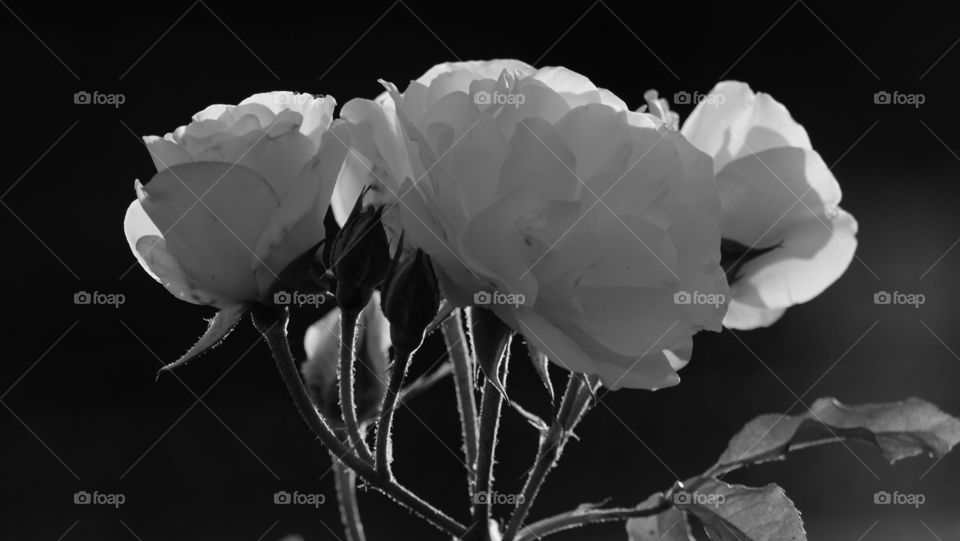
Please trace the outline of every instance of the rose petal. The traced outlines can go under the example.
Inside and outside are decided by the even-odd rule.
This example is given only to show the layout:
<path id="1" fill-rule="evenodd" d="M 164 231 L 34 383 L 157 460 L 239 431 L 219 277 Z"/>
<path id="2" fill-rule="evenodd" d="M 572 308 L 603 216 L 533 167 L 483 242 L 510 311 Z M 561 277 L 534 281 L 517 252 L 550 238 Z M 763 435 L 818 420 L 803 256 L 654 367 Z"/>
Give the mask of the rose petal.
<path id="1" fill-rule="evenodd" d="M 279 209 L 273 214 L 256 243 L 256 257 L 252 263 L 261 295 L 269 291 L 270 285 L 290 262 L 324 238 L 325 232 L 323 220 L 328 208 L 329 202 L 350 142 L 349 128 L 341 123 L 325 134 L 320 151 L 301 170 L 297 180 L 281 203 Z"/>
<path id="2" fill-rule="evenodd" d="M 731 162 L 716 175 L 723 211 L 720 227 L 724 238 L 729 238 L 747 246 L 764 247 L 775 245 L 784 238 L 785 232 L 798 222 L 825 215 L 840 202 L 841 194 L 838 183 L 820 156 L 814 151 L 797 148 L 777 148 L 750 155 Z"/>
<path id="3" fill-rule="evenodd" d="M 749 330 L 760 327 L 766 327 L 771 325 L 780 319 L 785 312 L 787 308 L 766 308 L 749 305 L 741 302 L 736 299 L 732 299 L 728 305 L 728 309 L 723 320 L 723 326 L 730 329 L 741 330 Z"/>
<path id="4" fill-rule="evenodd" d="M 193 161 L 193 159 L 185 149 L 173 141 L 169 139 L 156 136 L 145 136 L 143 140 L 152 159 L 157 170 L 158 171 L 177 165 Z"/>
<path id="5" fill-rule="evenodd" d="M 138 200 L 134 200 L 128 208 L 124 221 L 124 231 L 131 250 L 142 268 L 154 279 L 159 282 L 172 294 L 181 300 L 198 305 L 210 305 L 222 308 L 230 304 L 230 300 L 216 293 L 203 290 L 187 276 L 174 256 L 169 253 L 161 231 L 154 225 Z"/>
<path id="6" fill-rule="evenodd" d="M 201 288 L 238 302 L 244 302 L 257 298 L 257 286 L 249 266 L 254 256 L 253 247 L 280 204 L 264 178 L 254 171 L 241 165 L 207 162 L 196 162 L 175 166 L 158 173 L 143 189 L 146 196 L 140 203 L 155 225 L 163 231 L 167 249 L 180 264 L 183 270 Z"/>
<path id="7" fill-rule="evenodd" d="M 555 127 L 546 120 L 539 118 L 529 118 L 519 123 L 510 141 L 510 153 L 503 164 L 498 191 L 501 195 L 521 186 L 536 191 L 549 198 L 559 200 L 573 200 L 579 191 L 580 183 L 575 176 L 576 158 Z"/>
<path id="8" fill-rule="evenodd" d="M 730 287 L 733 298 L 743 304 L 760 308 L 780 309 L 808 301 L 820 294 L 843 274 L 853 259 L 857 243 L 856 238 L 857 224 L 854 217 L 838 208 L 828 219 L 811 218 L 797 223 L 785 231 L 780 246 L 747 262 L 741 269 L 741 278 Z"/>
<path id="9" fill-rule="evenodd" d="M 577 162 L 576 173 L 582 182 L 589 182 L 603 172 L 617 169 L 624 170 L 624 166 L 633 149 L 633 141 L 630 136 L 626 115 L 602 104 L 590 104 L 571 109 L 556 125 L 567 146 L 575 155 Z"/>
<path id="10" fill-rule="evenodd" d="M 728 162 L 747 155 L 778 147 L 797 147 L 805 149 L 812 149 L 809 138 L 804 128 L 794 120 L 786 108 L 767 94 L 761 93 L 755 94 L 746 83 L 726 81 L 718 84 L 711 90 L 709 99 L 701 100 L 682 127 L 681 132 L 693 145 L 715 158 L 715 171 L 720 171 Z"/>

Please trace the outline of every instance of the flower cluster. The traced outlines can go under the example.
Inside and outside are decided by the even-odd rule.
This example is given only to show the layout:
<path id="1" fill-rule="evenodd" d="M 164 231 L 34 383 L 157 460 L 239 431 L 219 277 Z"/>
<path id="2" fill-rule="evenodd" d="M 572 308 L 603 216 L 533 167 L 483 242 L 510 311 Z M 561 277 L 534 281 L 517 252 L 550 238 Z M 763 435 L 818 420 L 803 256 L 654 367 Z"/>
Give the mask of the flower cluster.
<path id="1" fill-rule="evenodd" d="M 700 103 L 681 126 L 666 102 L 647 92 L 645 106 L 632 111 L 624 101 L 583 76 L 562 67 L 535 68 L 513 59 L 439 64 L 401 90 L 387 81 L 381 97 L 347 101 L 335 119 L 333 98 L 283 92 L 257 94 L 236 105 L 213 105 L 194 115 L 192 122 L 164 136 L 144 138 L 158 172 L 146 183 L 136 182 L 136 198 L 127 211 L 124 228 L 132 251 L 146 272 L 183 301 L 217 307 L 221 311 L 191 356 L 220 339 L 247 308 L 268 304 L 286 275 L 313 277 L 295 286 L 323 290 L 317 275 L 339 284 L 363 307 L 374 289 L 388 290 L 397 307 L 436 306 L 436 302 L 415 302 L 391 284 L 385 265 L 414 258 L 430 279 L 423 281 L 451 306 L 487 308 L 537 352 L 568 371 L 597 376 L 606 387 L 655 389 L 679 383 L 678 370 L 691 359 L 694 335 L 701 330 L 744 329 L 773 324 L 790 306 L 813 299 L 844 272 L 855 252 L 856 221 L 839 207 L 840 187 L 801 127 L 780 103 L 740 82 L 721 82 L 711 93 L 725 99 Z M 324 224 L 328 209 L 344 229 L 334 238 Z M 437 314 L 395 309 L 403 317 L 427 321 Z M 288 272 L 301 265 L 323 267 L 317 272 Z M 365 241 L 371 228 L 375 237 L 386 236 L 386 242 Z M 391 321 L 399 330 L 411 327 L 403 321 Z"/>

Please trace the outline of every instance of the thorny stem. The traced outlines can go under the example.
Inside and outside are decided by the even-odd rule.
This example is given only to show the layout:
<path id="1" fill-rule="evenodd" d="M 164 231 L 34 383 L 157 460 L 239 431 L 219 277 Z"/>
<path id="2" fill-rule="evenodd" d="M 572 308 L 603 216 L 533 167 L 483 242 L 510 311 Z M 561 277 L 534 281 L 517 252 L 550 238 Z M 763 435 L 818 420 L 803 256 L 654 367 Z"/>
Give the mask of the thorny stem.
<path id="1" fill-rule="evenodd" d="M 331 453 L 335 475 L 335 482 L 341 518 L 346 535 L 346 541 L 366 541 L 358 504 L 356 490 L 356 473 L 337 459 L 337 456 Z"/>
<path id="2" fill-rule="evenodd" d="M 399 397 L 410 361 L 414 352 L 408 352 L 397 349 L 395 353 L 394 364 L 381 408 L 381 414 L 377 430 L 376 455 L 376 472 L 384 479 L 389 480 L 393 478 L 391 467 L 391 434 L 394 415 Z"/>
<path id="3" fill-rule="evenodd" d="M 524 527 L 516 538 L 517 541 L 528 541 L 537 540 L 557 532 L 586 525 L 614 521 L 624 521 L 632 518 L 652 516 L 667 510 L 672 506 L 669 500 L 662 500 L 651 508 L 618 508 L 585 510 L 577 509 L 538 521 L 528 526 Z"/>
<path id="4" fill-rule="evenodd" d="M 493 480 L 493 469 L 503 397 L 492 381 L 488 378 L 485 382 L 482 392 L 480 412 L 477 469 L 477 478 L 473 495 L 473 519 L 479 523 L 479 527 L 476 531 L 480 539 L 489 540 L 489 530 L 488 525 L 491 518 L 491 499 Z M 508 367 L 504 366 L 504 379 Z M 495 373 L 490 375 L 496 377 Z M 503 353 L 507 356 L 508 352 Z"/>
<path id="5" fill-rule="evenodd" d="M 339 376 L 339 394 L 341 409 L 350 447 L 356 450 L 360 458 L 368 463 L 373 463 L 373 456 L 362 434 L 357 416 L 354 392 L 355 345 L 354 341 L 359 313 L 343 311 L 341 315 L 341 334 Z"/>
<path id="6" fill-rule="evenodd" d="M 477 464 L 478 448 L 478 431 L 476 406 L 474 393 L 473 364 L 470 359 L 459 310 L 458 308 L 451 316 L 444 321 L 442 329 L 447 349 L 453 363 L 455 387 L 462 428 L 462 435 L 464 446 L 465 464 L 467 468 L 469 493 L 473 495 Z"/>
<path id="7" fill-rule="evenodd" d="M 288 343 L 286 329 L 288 314 L 284 309 L 279 315 L 265 307 L 256 307 L 253 311 L 253 319 L 257 328 L 264 336 L 270 348 L 280 373 L 300 414 L 325 446 L 342 462 L 373 488 L 383 493 L 439 529 L 450 535 L 461 538 L 468 532 L 467 528 L 393 480 L 384 481 L 379 479 L 371 466 L 349 452 L 347 445 L 339 439 L 312 403 L 299 373 Z"/>
<path id="8" fill-rule="evenodd" d="M 571 373 L 556 419 L 540 440 L 538 451 L 515 508 L 504 533 L 504 541 L 512 541 L 518 533 L 544 482 L 550 472 L 559 460 L 570 434 L 585 413 L 590 393 L 580 374 Z"/>

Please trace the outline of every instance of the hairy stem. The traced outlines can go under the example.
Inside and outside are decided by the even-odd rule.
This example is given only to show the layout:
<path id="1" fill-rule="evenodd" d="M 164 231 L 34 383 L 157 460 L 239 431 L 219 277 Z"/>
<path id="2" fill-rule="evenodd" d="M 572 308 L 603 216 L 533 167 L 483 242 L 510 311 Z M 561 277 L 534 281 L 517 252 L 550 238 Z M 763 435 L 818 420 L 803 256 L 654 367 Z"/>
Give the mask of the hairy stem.
<path id="1" fill-rule="evenodd" d="M 346 541 L 365 541 L 365 536 L 357 499 L 356 488 L 356 473 L 341 462 L 331 453 L 335 475 L 335 482 L 341 518 L 346 535 Z"/>
<path id="2" fill-rule="evenodd" d="M 672 506 L 668 500 L 662 500 L 656 505 L 649 508 L 620 508 L 581 510 L 577 509 L 544 519 L 524 527 L 516 538 L 517 541 L 533 541 L 561 531 L 591 524 L 615 521 L 625 521 L 631 518 L 644 517 L 655 515 L 667 510 Z"/>
<path id="3" fill-rule="evenodd" d="M 584 385 L 582 375 L 571 373 L 555 420 L 547 432 L 541 437 L 537 454 L 514 510 L 504 533 L 504 541 L 512 541 L 521 527 L 549 473 L 558 462 L 571 430 L 575 427 L 585 410 L 581 397 L 584 392 Z"/>
<path id="4" fill-rule="evenodd" d="M 276 313 L 265 307 L 255 307 L 253 313 L 254 322 L 267 341 L 282 377 L 300 414 L 326 447 L 341 461 L 372 487 L 390 497 L 445 533 L 460 538 L 468 532 L 467 528 L 393 480 L 383 481 L 376 474 L 372 466 L 350 453 L 346 444 L 338 438 L 326 421 L 315 408 L 300 377 L 287 340 L 286 327 L 288 315 L 285 309 L 280 313 L 278 318 Z"/>
<path id="5" fill-rule="evenodd" d="M 341 316 L 341 335 L 339 373 L 339 396 L 342 414 L 347 434 L 347 438 L 351 448 L 355 449 L 361 459 L 368 463 L 373 463 L 373 456 L 362 434 L 357 415 L 354 393 L 355 337 L 359 312 L 352 312 L 342 311 Z"/>
<path id="6" fill-rule="evenodd" d="M 468 350 L 459 309 L 457 309 L 451 316 L 444 321 L 442 329 L 447 349 L 453 363 L 455 387 L 462 428 L 462 435 L 464 446 L 465 464 L 467 468 L 469 493 L 473 495 L 476 473 L 478 450 L 478 432 L 477 415 L 474 391 L 473 367 Z"/>
<path id="7" fill-rule="evenodd" d="M 392 447 L 391 434 L 394 415 L 398 400 L 413 352 L 408 352 L 396 349 L 394 362 L 387 388 L 381 408 L 381 412 L 377 430 L 376 455 L 376 472 L 383 478 L 388 480 L 392 479 L 391 462 Z"/>
<path id="8" fill-rule="evenodd" d="M 489 539 L 488 523 L 491 518 L 491 496 L 493 492 L 493 471 L 503 397 L 492 381 L 488 378 L 485 382 L 482 393 L 480 412 L 477 469 L 477 479 L 473 496 L 473 518 L 481 524 L 476 530 L 481 539 Z"/>

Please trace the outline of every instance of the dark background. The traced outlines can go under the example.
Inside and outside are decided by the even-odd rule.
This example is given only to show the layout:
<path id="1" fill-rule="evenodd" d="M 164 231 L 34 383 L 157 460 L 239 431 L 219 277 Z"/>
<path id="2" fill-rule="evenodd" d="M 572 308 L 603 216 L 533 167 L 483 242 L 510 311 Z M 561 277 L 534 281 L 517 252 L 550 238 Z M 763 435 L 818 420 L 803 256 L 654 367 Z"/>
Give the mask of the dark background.
<path id="1" fill-rule="evenodd" d="M 121 228 L 135 178 L 150 178 L 154 166 L 136 136 L 168 133 L 211 102 L 235 103 L 254 92 L 282 89 L 331 94 L 340 102 L 379 94 L 378 77 L 403 84 L 442 60 L 515 57 L 537 65 L 563 65 L 586 75 L 636 107 L 649 87 L 671 99 L 676 91 L 706 92 L 722 77 L 744 80 L 787 105 L 842 183 L 845 207 L 860 221 L 858 257 L 841 280 L 814 301 L 793 309 L 772 329 L 699 336 L 693 362 L 682 371 L 683 384 L 657 393 L 627 390 L 611 393 L 592 411 L 533 509 L 535 519 L 609 497 L 612 505 L 629 505 L 709 466 L 741 425 L 757 414 L 801 409 L 822 395 L 853 403 L 921 397 L 960 415 L 960 339 L 957 334 L 960 136 L 956 129 L 958 10 L 931 1 L 883 6 L 872 2 L 654 3 L 492 2 L 400 3 L 202 2 L 47 3 L 3 1 L 0 46 L 4 52 L 2 223 L 4 304 L 0 426 L 0 539 L 276 540 L 294 532 L 316 541 L 340 537 L 328 457 L 297 416 L 264 345 L 246 320 L 218 350 L 171 376 L 155 377 L 157 367 L 182 353 L 203 328 L 204 309 L 177 301 L 136 267 Z M 799 506 L 812 540 L 960 539 L 960 457 L 916 458 L 890 467 L 870 449 L 850 443 L 807 451 L 785 464 L 767 465 L 733 475 L 730 480 L 755 485 L 778 482 Z M 467 505 L 452 384 L 446 380 L 398 415 L 398 476 L 423 496 L 465 521 Z M 497 468 L 498 492 L 516 493 L 535 449 L 536 435 L 514 412 L 506 412 Z M 441 539 L 440 535 L 376 493 L 365 493 L 361 498 L 369 539 Z M 512 375 L 514 396 L 542 412 L 546 402 L 528 367 L 517 361 Z M 329 501 L 318 509 L 273 505 L 275 490 L 324 493 Z M 921 508 L 872 504 L 877 489 L 926 495 Z M 77 490 L 125 494 L 121 508 L 73 505 Z M 922 307 L 873 305 L 876 290 L 924 293 Z M 74 305 L 72 297 L 78 290 L 125 294 L 122 307 Z M 560 534 L 557 539 L 626 539 L 621 523 Z M 81 90 L 124 94 L 123 106 L 73 104 L 73 93 Z M 924 94 L 923 106 L 874 104 L 875 91 Z M 433 337 L 416 364 L 422 369 L 437 360 L 440 339 Z"/>

